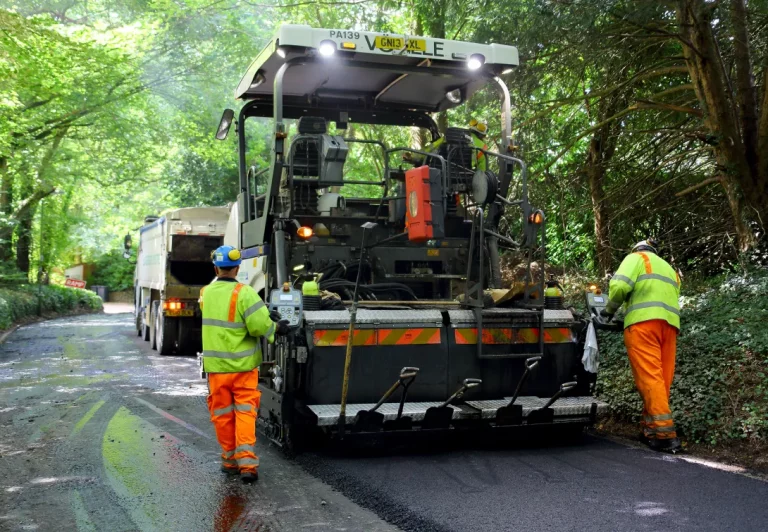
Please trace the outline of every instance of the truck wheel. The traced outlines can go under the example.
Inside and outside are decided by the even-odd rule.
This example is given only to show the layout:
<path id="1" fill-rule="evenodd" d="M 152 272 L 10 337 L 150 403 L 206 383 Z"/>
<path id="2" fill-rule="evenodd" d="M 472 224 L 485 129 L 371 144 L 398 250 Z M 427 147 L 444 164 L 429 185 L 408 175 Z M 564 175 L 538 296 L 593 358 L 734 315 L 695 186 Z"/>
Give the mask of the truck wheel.
<path id="1" fill-rule="evenodd" d="M 150 335 L 150 343 L 152 349 L 157 349 L 157 337 L 156 318 L 159 313 L 159 307 L 160 301 L 158 300 L 153 302 L 152 301 L 151 312 L 149 319 Z"/>
<path id="2" fill-rule="evenodd" d="M 135 311 L 135 325 L 137 332 L 137 334 L 140 338 L 142 335 L 142 324 L 141 313 L 140 296 L 140 292 L 135 289 L 134 293 Z"/>
<path id="3" fill-rule="evenodd" d="M 189 355 L 195 355 L 202 350 L 202 334 L 200 329 L 195 327 L 195 320 L 192 318 L 180 318 L 178 321 L 178 330 L 177 335 L 179 350 L 179 354 L 186 356 Z"/>
<path id="4" fill-rule="evenodd" d="M 154 324 L 156 348 L 159 354 L 163 356 L 170 355 L 175 347 L 178 320 L 172 319 L 168 319 L 159 312 L 156 315 Z"/>
<path id="5" fill-rule="evenodd" d="M 149 320 L 144 318 L 145 314 L 149 314 L 149 308 L 144 312 L 140 312 L 139 319 L 141 323 L 141 332 L 140 336 L 142 337 L 144 341 L 150 341 L 150 328 L 148 322 Z"/>

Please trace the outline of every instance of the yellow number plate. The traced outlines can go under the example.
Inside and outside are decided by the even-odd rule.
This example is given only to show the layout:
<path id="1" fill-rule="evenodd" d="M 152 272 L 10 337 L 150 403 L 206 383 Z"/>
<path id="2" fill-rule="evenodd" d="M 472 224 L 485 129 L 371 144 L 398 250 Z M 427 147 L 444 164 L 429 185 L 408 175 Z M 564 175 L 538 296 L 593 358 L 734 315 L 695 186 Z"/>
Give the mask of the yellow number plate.
<path id="1" fill-rule="evenodd" d="M 169 309 L 164 311 L 165 316 L 174 317 L 194 317 L 195 313 L 194 309 L 187 309 L 171 310 Z"/>
<path id="2" fill-rule="evenodd" d="M 385 37 L 379 36 L 375 38 L 375 47 L 382 50 L 401 50 L 406 47 L 404 38 L 400 37 Z M 425 39 L 409 39 L 407 43 L 407 51 L 412 51 L 425 52 L 427 48 Z"/>

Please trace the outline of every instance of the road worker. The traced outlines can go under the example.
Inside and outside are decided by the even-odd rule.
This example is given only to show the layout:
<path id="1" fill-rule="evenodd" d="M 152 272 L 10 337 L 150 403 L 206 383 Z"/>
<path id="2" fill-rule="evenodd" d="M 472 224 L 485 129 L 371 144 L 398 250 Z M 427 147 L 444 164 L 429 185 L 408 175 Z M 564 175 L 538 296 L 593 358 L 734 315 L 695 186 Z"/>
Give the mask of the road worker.
<path id="1" fill-rule="evenodd" d="M 217 278 L 209 285 L 201 289 L 200 303 L 202 311 L 203 369 L 207 373 L 209 392 L 207 403 L 222 452 L 222 471 L 239 475 L 244 482 L 258 481 L 259 460 L 255 453 L 257 413 L 261 394 L 258 388 L 258 369 L 262 361 L 261 337 L 273 344 L 276 334 L 288 334 L 287 321 L 274 322 L 267 307 L 253 288 L 237 281 L 241 257 L 239 250 L 230 246 L 221 246 L 215 250 L 212 257 Z"/>
<path id="2" fill-rule="evenodd" d="M 681 449 L 669 404 L 670 390 L 674 375 L 677 337 L 680 326 L 679 304 L 680 278 L 675 269 L 657 254 L 657 242 L 649 239 L 636 244 L 610 280 L 608 302 L 601 316 L 609 321 L 621 306 L 625 304 L 624 339 L 636 385 L 644 404 L 641 425 L 642 429 L 641 438 L 650 448 L 660 451 L 674 452 Z"/>
<path id="3" fill-rule="evenodd" d="M 473 146 L 477 148 L 475 156 L 476 160 L 476 164 L 475 169 L 485 171 L 487 168 L 487 163 L 485 154 L 480 149 L 488 151 L 488 147 L 485 142 L 485 138 L 487 134 L 488 128 L 486 123 L 473 118 L 469 123 L 469 128 Z"/>
<path id="4" fill-rule="evenodd" d="M 445 143 L 445 139 L 444 135 L 439 137 L 422 148 L 421 151 L 431 154 L 439 154 L 440 147 Z M 403 155 L 403 161 L 418 165 L 423 164 L 427 156 L 418 153 L 406 152 Z"/>
<path id="5" fill-rule="evenodd" d="M 488 128 L 486 123 L 472 118 L 469 123 L 470 138 L 473 147 L 487 151 L 488 147 L 484 140 L 487 134 Z M 441 136 L 423 148 L 422 151 L 433 154 L 437 154 L 445 142 L 445 137 Z M 485 154 L 477 150 L 475 155 L 476 163 L 473 169 L 486 171 L 487 167 Z M 416 164 L 420 164 L 426 159 L 424 155 L 407 152 L 403 155 L 403 160 Z"/>

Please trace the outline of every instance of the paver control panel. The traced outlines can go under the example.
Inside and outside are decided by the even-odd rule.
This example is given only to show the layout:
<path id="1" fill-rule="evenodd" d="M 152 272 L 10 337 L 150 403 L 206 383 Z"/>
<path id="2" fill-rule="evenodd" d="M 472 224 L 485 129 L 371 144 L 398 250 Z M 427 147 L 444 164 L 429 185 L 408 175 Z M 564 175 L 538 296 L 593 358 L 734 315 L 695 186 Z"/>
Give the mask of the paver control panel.
<path id="1" fill-rule="evenodd" d="M 303 301 L 302 292 L 291 287 L 287 289 L 276 289 L 271 291 L 269 307 L 270 311 L 275 310 L 280 314 L 282 320 L 288 320 L 290 327 L 297 327 L 301 324 L 303 317 Z"/>

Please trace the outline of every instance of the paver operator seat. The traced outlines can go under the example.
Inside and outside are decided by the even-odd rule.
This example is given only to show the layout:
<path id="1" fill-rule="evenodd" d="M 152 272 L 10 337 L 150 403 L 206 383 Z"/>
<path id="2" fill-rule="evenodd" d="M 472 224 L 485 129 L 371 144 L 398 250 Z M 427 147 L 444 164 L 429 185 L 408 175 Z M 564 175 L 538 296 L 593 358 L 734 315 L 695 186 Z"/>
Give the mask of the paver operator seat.
<path id="1" fill-rule="evenodd" d="M 327 123 L 324 118 L 318 117 L 304 116 L 299 119 L 298 126 L 298 134 L 292 144 L 290 154 L 294 183 L 313 188 L 323 188 L 343 185 L 343 168 L 348 152 L 348 147 L 342 136 L 327 135 Z"/>

